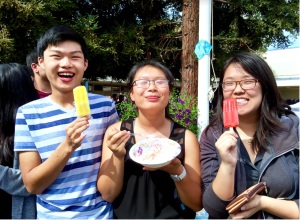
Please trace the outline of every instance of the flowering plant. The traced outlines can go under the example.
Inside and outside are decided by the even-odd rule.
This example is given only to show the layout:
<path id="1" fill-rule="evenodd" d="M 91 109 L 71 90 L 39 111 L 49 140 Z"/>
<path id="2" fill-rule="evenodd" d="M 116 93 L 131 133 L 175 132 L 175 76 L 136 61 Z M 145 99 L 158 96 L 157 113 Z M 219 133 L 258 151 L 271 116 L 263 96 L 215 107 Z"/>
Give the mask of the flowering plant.
<path id="1" fill-rule="evenodd" d="M 117 104 L 116 103 L 116 108 L 119 113 L 119 119 L 122 121 L 127 120 L 129 118 L 136 118 L 138 115 L 138 110 L 136 105 L 131 100 L 128 94 L 126 92 L 124 95 L 124 101 Z"/>
<path id="2" fill-rule="evenodd" d="M 190 130 L 197 136 L 199 131 L 197 121 L 199 114 L 197 103 L 197 99 L 188 96 L 184 94 L 181 94 L 177 91 L 173 91 L 169 103 L 169 114 L 172 119 L 176 122 Z M 117 110 L 121 113 L 119 116 L 121 121 L 125 120 L 131 117 L 135 119 L 138 115 L 138 111 L 137 107 L 130 99 L 128 94 L 125 94 L 126 100 L 116 105 Z"/>
<path id="3" fill-rule="evenodd" d="M 175 91 L 171 93 L 171 98 L 169 102 L 169 113 L 171 118 L 176 122 L 192 131 L 197 137 L 199 131 L 197 121 L 199 114 L 197 102 L 197 99 L 190 97 L 192 96 L 188 96 L 185 94 L 180 94 L 179 92 Z"/>

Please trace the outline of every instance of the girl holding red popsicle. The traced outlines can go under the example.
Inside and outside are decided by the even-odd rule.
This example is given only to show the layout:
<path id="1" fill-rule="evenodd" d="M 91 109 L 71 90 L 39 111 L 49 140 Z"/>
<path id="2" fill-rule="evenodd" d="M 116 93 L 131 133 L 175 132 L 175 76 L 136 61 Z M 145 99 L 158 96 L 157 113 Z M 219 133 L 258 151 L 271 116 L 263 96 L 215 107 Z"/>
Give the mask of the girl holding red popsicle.
<path id="1" fill-rule="evenodd" d="M 279 93 L 272 70 L 264 60 L 255 54 L 241 52 L 230 58 L 225 64 L 220 76 L 217 105 L 215 109 L 215 116 L 202 134 L 200 141 L 201 151 L 201 171 L 203 191 L 202 197 L 203 205 L 210 218 L 217 218 L 222 219 L 230 217 L 235 218 L 274 218 L 299 219 L 299 119 L 291 110 Z M 262 195 L 256 195 L 243 205 L 237 213 L 229 215 L 225 207 L 241 193 L 258 182 L 267 182 L 267 191 Z M 237 111 L 233 106 L 236 100 Z"/>

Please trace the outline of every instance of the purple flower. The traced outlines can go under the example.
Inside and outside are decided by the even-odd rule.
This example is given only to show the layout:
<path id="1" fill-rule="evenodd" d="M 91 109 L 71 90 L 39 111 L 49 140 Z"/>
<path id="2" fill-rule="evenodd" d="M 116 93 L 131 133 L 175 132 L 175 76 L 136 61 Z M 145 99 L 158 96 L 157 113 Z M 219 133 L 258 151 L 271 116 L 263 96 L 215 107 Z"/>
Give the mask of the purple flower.
<path id="1" fill-rule="evenodd" d="M 190 121 L 189 118 L 186 118 L 185 121 L 186 125 L 188 125 Z"/>
<path id="2" fill-rule="evenodd" d="M 183 118 L 183 116 L 176 114 L 176 119 L 178 119 L 178 120 Z"/>
<path id="3" fill-rule="evenodd" d="M 178 99 L 178 102 L 182 104 L 184 104 L 184 101 L 180 99 Z"/>

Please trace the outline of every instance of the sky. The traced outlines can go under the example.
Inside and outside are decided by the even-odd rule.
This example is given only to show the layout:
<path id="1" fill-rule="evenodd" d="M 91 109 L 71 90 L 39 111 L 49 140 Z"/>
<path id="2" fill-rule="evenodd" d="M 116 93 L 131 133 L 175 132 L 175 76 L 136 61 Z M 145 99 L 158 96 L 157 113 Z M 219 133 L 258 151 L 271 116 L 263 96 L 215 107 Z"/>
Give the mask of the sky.
<path id="1" fill-rule="evenodd" d="M 299 44 L 300 38 L 298 35 L 297 40 L 295 40 L 295 42 L 288 48 L 294 48 L 298 47 L 299 49 Z"/>
<path id="2" fill-rule="evenodd" d="M 295 40 L 288 48 L 299 48 L 299 43 L 300 39 L 299 35 Z M 271 46 L 267 49 L 270 50 L 278 50 L 278 49 Z"/>

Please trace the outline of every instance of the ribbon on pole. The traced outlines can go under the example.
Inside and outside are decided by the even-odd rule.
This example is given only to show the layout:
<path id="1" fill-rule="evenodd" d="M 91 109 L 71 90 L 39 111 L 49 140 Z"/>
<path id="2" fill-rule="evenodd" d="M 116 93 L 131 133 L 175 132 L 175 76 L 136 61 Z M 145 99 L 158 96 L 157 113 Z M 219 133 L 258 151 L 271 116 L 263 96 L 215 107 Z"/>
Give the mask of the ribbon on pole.
<path id="1" fill-rule="evenodd" d="M 196 44 L 195 49 L 194 51 L 197 56 L 197 57 L 199 60 L 203 58 L 205 56 L 203 55 L 208 55 L 210 52 L 212 48 L 212 47 L 209 42 L 208 42 L 205 40 L 201 40 Z"/>

